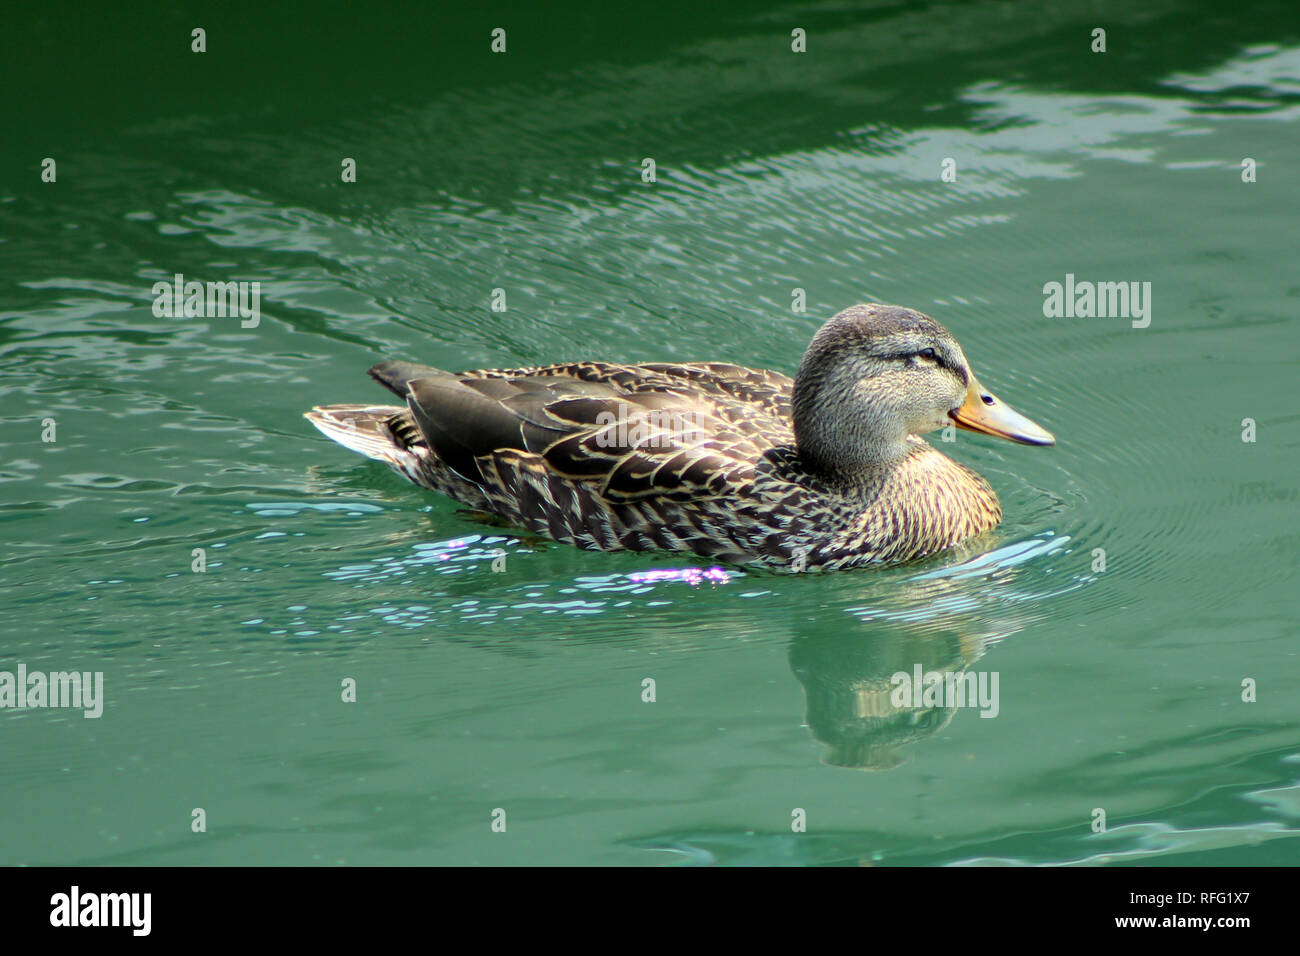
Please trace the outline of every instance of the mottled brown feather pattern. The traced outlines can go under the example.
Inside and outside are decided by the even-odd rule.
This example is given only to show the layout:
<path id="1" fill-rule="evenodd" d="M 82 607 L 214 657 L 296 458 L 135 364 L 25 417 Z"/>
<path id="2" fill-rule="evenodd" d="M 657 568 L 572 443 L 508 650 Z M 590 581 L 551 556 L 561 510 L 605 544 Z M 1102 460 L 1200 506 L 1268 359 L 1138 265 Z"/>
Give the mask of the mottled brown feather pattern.
<path id="1" fill-rule="evenodd" d="M 690 552 L 711 560 L 831 570 L 884 561 L 899 561 L 939 552 L 994 526 L 1002 519 L 997 497 L 984 479 L 912 435 L 903 458 L 870 469 L 848 487 L 808 471 L 800 461 L 792 428 L 792 379 L 781 374 L 718 363 L 657 363 L 638 365 L 580 362 L 529 368 L 478 370 L 451 375 L 432 368 L 422 380 L 419 367 L 403 365 L 380 380 L 408 399 L 408 406 L 323 406 L 307 416 L 331 438 L 386 463 L 416 483 L 503 518 L 528 531 L 591 550 L 670 550 Z M 423 380 L 426 395 L 457 395 L 474 421 L 459 423 L 438 420 L 439 409 L 417 406 L 411 386 Z M 655 428 L 651 413 L 689 415 L 693 434 Z M 439 450 L 440 441 L 447 450 L 472 454 L 472 466 L 453 467 Z M 519 436 L 505 445 L 475 446 L 477 434 Z M 631 437 L 600 421 L 611 413 Z"/>

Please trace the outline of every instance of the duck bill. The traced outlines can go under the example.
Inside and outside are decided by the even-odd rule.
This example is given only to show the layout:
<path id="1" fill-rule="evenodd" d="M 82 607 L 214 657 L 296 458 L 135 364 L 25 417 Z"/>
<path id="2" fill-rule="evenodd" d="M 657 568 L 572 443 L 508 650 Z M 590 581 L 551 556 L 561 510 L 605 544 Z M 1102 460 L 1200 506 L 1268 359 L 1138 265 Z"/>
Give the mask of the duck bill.
<path id="1" fill-rule="evenodd" d="M 1021 444 L 1044 446 L 1055 445 L 1055 439 L 1052 434 L 1005 404 L 981 386 L 972 375 L 964 404 L 948 413 L 955 424 L 961 428 L 998 437 Z"/>

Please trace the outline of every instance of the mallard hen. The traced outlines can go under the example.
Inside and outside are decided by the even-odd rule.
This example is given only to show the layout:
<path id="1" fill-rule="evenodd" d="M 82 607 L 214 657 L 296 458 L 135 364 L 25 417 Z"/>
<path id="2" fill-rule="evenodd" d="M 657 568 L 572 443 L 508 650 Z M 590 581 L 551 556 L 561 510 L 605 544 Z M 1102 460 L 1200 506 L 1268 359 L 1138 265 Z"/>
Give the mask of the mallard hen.
<path id="1" fill-rule="evenodd" d="M 1032 446 L 1055 444 L 1052 435 L 983 390 L 949 331 L 927 315 L 897 306 L 864 303 L 845 310 L 820 327 L 794 377 L 722 363 L 624 363 L 590 362 L 451 373 L 405 361 L 383 361 L 368 372 L 406 404 L 317 406 L 305 416 L 330 439 L 388 465 L 412 481 L 529 531 L 594 551 L 672 549 L 737 564 L 756 563 L 789 570 L 833 569 L 912 559 L 947 549 L 997 525 L 1003 515 L 997 496 L 984 478 L 936 450 L 919 436 L 950 424 Z"/>

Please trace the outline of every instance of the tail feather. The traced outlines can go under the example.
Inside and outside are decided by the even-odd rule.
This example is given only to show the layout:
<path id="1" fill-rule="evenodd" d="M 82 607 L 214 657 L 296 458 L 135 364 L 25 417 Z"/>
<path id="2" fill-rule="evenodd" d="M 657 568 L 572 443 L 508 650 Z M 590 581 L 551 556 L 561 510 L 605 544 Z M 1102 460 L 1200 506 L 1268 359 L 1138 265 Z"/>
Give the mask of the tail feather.
<path id="1" fill-rule="evenodd" d="M 387 388 L 400 398 L 405 399 L 409 391 L 410 382 L 417 379 L 436 377 L 447 377 L 448 373 L 430 366 L 398 360 L 389 360 L 375 365 L 368 370 L 368 374 L 377 382 Z"/>
<path id="2" fill-rule="evenodd" d="M 404 413 L 406 409 L 396 406 L 348 404 L 315 407 L 303 415 L 324 434 L 345 447 L 405 472 L 418 461 L 416 456 L 409 447 L 397 441 L 389 422 Z"/>

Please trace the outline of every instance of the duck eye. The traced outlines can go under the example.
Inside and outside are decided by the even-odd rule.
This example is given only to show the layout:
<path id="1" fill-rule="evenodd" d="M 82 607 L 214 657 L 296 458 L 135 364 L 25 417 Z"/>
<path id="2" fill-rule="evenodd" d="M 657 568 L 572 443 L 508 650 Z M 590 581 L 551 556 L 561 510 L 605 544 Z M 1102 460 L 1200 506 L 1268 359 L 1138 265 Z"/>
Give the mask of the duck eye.
<path id="1" fill-rule="evenodd" d="M 937 358 L 935 349 L 931 348 L 922 349 L 918 354 L 922 357 L 931 360 L 935 360 Z"/>

